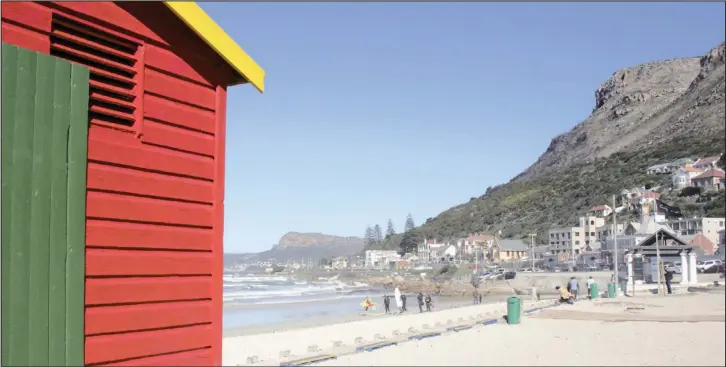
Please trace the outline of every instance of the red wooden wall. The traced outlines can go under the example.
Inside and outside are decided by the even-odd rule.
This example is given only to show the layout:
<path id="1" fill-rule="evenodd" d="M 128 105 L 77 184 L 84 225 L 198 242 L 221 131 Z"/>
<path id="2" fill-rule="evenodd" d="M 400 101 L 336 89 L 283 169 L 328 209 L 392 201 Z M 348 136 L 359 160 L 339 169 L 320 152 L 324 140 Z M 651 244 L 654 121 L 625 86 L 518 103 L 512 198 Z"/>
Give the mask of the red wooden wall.
<path id="1" fill-rule="evenodd" d="M 85 363 L 111 365 L 221 365 L 222 309 L 222 260 L 224 151 L 226 86 L 239 77 L 219 57 L 161 3 L 62 2 L 58 3 L 2 2 L 2 41 L 41 52 L 54 54 L 89 66 L 91 71 L 86 247 L 85 332 Z"/>

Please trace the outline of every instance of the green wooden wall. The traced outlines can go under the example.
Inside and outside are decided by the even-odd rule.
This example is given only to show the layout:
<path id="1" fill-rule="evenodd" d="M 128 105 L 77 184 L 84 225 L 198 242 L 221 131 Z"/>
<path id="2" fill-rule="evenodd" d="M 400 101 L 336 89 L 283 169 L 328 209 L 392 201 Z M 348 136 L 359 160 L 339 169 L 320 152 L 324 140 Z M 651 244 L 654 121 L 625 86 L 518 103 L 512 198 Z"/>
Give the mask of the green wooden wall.
<path id="1" fill-rule="evenodd" d="M 84 260 L 89 76 L 89 69 L 61 59 L 2 43 L 2 173 L 1 212 L 2 260 L 2 366 L 39 365 L 84 365 Z"/>

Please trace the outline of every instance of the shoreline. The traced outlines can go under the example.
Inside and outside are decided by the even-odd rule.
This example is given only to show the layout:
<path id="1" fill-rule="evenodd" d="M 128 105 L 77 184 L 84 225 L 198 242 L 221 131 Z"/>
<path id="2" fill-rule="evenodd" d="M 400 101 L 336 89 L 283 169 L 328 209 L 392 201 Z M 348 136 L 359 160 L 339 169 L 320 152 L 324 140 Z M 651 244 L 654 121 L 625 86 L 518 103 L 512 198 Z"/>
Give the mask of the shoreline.
<path id="1" fill-rule="evenodd" d="M 283 332 L 304 329 L 319 326 L 327 326 L 367 320 L 387 318 L 393 319 L 400 317 L 419 313 L 415 297 L 408 297 L 407 307 L 408 311 L 402 314 L 395 312 L 388 314 L 384 313 L 382 302 L 376 302 L 376 310 L 364 314 L 360 308 L 352 309 L 348 312 L 338 315 L 322 315 L 271 323 L 224 328 L 223 333 L 224 338 Z M 442 296 L 434 299 L 434 311 L 422 314 L 432 314 L 442 311 L 473 306 L 473 299 L 469 296 Z M 247 309 L 260 309 L 290 306 L 292 304 L 275 304 L 271 305 L 225 305 L 225 311 L 235 311 Z M 506 302 L 507 296 L 484 296 L 481 305 L 487 305 Z M 392 302 L 392 309 L 395 309 L 395 303 Z M 316 303 L 316 301 L 312 301 L 305 304 Z M 542 297 L 543 301 L 550 297 Z"/>

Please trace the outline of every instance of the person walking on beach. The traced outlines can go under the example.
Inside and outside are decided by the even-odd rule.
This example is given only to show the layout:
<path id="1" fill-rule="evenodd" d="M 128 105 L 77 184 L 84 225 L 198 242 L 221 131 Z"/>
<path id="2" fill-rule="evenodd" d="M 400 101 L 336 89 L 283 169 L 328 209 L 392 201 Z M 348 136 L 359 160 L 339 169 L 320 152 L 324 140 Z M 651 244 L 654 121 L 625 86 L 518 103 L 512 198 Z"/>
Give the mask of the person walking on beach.
<path id="1" fill-rule="evenodd" d="M 673 278 L 673 272 L 668 270 L 665 270 L 665 275 L 664 273 L 666 289 L 667 289 L 667 294 L 672 294 L 671 282 Z"/>
<path id="2" fill-rule="evenodd" d="M 424 298 L 423 294 L 420 291 L 419 294 L 417 296 L 418 306 L 421 314 L 423 312 Z"/>
<path id="3" fill-rule="evenodd" d="M 592 299 L 591 298 L 591 288 L 594 283 L 592 276 L 590 276 L 586 282 L 587 294 L 588 298 Z"/>
<path id="4" fill-rule="evenodd" d="M 407 296 L 404 294 L 401 295 L 402 303 L 402 312 L 406 312 L 407 310 L 406 303 L 407 305 Z"/>
<path id="5" fill-rule="evenodd" d="M 390 310 L 390 299 L 388 295 L 384 295 L 384 309 L 386 314 L 388 314 Z"/>
<path id="6" fill-rule="evenodd" d="M 402 311 L 402 302 L 401 293 L 398 287 L 396 287 L 394 291 L 394 294 L 396 306 L 400 314 Z"/>
<path id="7" fill-rule="evenodd" d="M 570 294 L 574 297 L 572 298 L 575 299 L 577 298 L 578 290 L 578 283 L 575 277 L 573 275 L 569 281 L 568 286 Z"/>

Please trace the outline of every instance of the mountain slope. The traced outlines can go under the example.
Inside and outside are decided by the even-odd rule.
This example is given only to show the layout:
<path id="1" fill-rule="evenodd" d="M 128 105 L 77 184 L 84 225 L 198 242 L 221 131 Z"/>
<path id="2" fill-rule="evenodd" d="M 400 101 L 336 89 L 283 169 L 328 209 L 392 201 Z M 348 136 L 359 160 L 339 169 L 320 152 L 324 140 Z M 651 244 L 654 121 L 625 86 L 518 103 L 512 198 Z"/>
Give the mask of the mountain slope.
<path id="1" fill-rule="evenodd" d="M 612 202 L 612 195 L 636 186 L 666 184 L 671 177 L 645 175 L 644 171 L 648 166 L 684 157 L 695 157 L 718 154 L 724 151 L 724 43 L 700 58 L 672 60 L 645 64 L 619 71 L 598 89 L 595 109 L 592 115 L 568 133 L 554 138 L 549 148 L 531 167 L 508 183 L 495 187 L 479 198 L 447 210 L 415 230 L 418 236 L 454 238 L 475 232 L 495 232 L 501 230 L 504 237 L 537 233 L 541 241 L 547 241 L 544 237 L 550 228 L 573 223 L 588 207 Z M 401 239 L 397 236 L 384 245 L 394 249 Z"/>
<path id="2" fill-rule="evenodd" d="M 525 180 L 553 169 L 562 168 L 575 163 L 583 163 L 608 156 L 619 151 L 638 149 L 670 139 L 674 135 L 688 134 L 695 128 L 705 135 L 723 129 L 723 102 L 723 69 L 724 47 L 723 43 L 700 58 L 686 58 L 652 62 L 619 70 L 596 90 L 595 107 L 591 115 L 567 133 L 555 137 L 548 148 L 535 163 L 514 179 Z"/>

